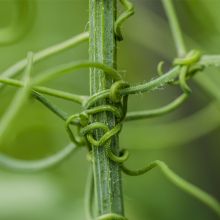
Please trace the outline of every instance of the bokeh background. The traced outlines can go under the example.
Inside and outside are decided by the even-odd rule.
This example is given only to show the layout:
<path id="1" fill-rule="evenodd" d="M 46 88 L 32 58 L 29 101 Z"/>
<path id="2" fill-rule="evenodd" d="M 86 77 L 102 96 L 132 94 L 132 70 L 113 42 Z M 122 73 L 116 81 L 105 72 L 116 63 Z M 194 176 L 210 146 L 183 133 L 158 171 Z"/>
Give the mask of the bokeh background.
<path id="1" fill-rule="evenodd" d="M 214 97 L 210 95 L 193 80 L 189 83 L 194 93 L 189 100 L 179 109 L 169 115 L 154 119 L 149 119 L 125 123 L 121 134 L 120 143 L 121 147 L 129 149 L 131 156 L 127 164 L 131 167 L 139 167 L 152 160 L 159 159 L 165 161 L 174 171 L 213 195 L 220 200 L 219 156 L 220 138 L 220 109 Z M 84 210 L 84 192 L 88 170 L 88 163 L 86 159 L 86 151 L 82 149 L 74 153 L 60 165 L 52 169 L 38 173 L 28 174 L 17 173 L 0 169 L 0 220 L 62 220 L 85 219 Z M 166 61 L 165 69 L 169 68 L 172 61 L 176 57 L 174 44 L 162 5 L 159 0 L 134 0 L 136 14 L 123 25 L 124 41 L 118 44 L 118 69 L 123 72 L 124 78 L 132 84 L 148 81 L 156 77 L 156 66 L 160 60 Z M 0 71 L 4 70 L 17 61 L 25 57 L 28 51 L 37 51 L 67 39 L 88 29 L 88 0 L 30 0 L 34 7 L 32 16 L 31 25 L 26 34 L 13 44 L 0 45 Z M 134 220 L 214 220 L 218 218 L 201 203 L 178 189 L 166 180 L 159 170 L 155 169 L 142 177 L 123 177 L 125 208 L 128 218 Z M 69 141 L 62 121 L 35 100 L 29 100 L 25 105 L 10 128 L 7 139 L 1 147 L 1 153 L 28 160 L 39 159 L 53 154 L 64 147 Z M 220 49 L 219 39 L 220 33 L 220 0 L 174 0 L 175 5 L 187 45 L 188 49 L 197 48 L 208 54 L 219 53 Z M 179 88 L 172 86 L 143 95 L 129 97 L 129 110 L 149 109 L 161 106 L 171 101 L 181 92 Z M 82 70 L 55 80 L 46 85 L 74 93 L 89 94 L 89 83 L 88 70 Z M 39 63 L 34 66 L 34 74 L 58 64 L 66 63 L 70 61 L 88 58 L 88 44 L 86 43 L 73 49 L 68 50 Z M 8 25 L 16 10 L 14 6 L 14 0 L 0 0 L 0 28 Z M 16 92 L 15 88 L 7 86 L 0 94 L 0 116 L 4 114 L 13 96 Z M 52 101 L 71 114 L 81 110 L 76 104 L 49 97 Z M 210 68 L 199 75 L 207 75 L 212 83 L 220 90 L 220 80 L 219 69 Z M 119 11 L 124 11 L 120 6 Z"/>

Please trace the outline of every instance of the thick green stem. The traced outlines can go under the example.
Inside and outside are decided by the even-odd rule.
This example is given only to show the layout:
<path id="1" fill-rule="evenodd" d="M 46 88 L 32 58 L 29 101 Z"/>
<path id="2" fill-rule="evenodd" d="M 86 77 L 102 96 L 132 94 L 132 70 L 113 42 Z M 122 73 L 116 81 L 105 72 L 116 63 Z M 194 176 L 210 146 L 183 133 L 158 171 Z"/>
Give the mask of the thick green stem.
<path id="1" fill-rule="evenodd" d="M 114 33 L 114 25 L 116 13 L 116 0 L 90 0 L 90 46 L 89 50 L 90 60 L 94 62 L 98 62 L 106 64 L 109 66 L 116 68 L 116 43 Z M 123 203 L 122 194 L 121 177 L 120 166 L 108 158 L 104 146 L 97 147 L 93 146 L 93 168 L 95 187 L 95 192 L 97 203 L 99 216 L 109 213 L 115 213 L 123 216 Z M 110 87 L 113 81 L 111 77 L 106 75 L 102 70 L 92 68 L 90 75 L 90 91 L 91 95 Z M 93 120 L 105 123 L 111 128 L 115 126 L 115 117 L 110 113 L 101 112 L 93 116 Z M 115 154 L 119 154 L 119 150 L 118 137 L 114 136 L 111 141 L 112 145 L 112 150 Z M 95 133 L 97 139 L 99 139 L 103 134 L 102 130 Z M 108 103 L 108 100 L 104 100 L 98 104 L 100 105 Z"/>

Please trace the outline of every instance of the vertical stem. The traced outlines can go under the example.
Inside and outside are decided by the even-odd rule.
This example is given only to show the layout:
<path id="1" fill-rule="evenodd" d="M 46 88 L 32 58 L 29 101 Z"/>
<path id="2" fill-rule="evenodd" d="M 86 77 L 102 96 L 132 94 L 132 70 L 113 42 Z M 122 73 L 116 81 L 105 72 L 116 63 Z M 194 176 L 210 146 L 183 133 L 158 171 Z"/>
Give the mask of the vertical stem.
<path id="1" fill-rule="evenodd" d="M 114 34 L 114 25 L 116 14 L 116 0 L 90 0 L 90 44 L 89 53 L 91 61 L 100 62 L 116 68 L 116 42 Z M 109 159 L 103 146 L 98 147 L 92 146 L 94 162 L 93 160 L 93 168 L 95 188 L 95 192 L 98 209 L 98 216 L 110 213 L 115 213 L 123 216 L 123 201 L 122 197 L 121 174 L 119 165 Z M 113 82 L 111 78 L 102 71 L 92 68 L 90 74 L 90 91 L 91 95 L 105 89 L 110 87 Z M 115 117 L 111 113 L 104 112 L 94 115 L 92 120 L 102 122 L 108 125 L 110 129 L 115 126 Z M 112 150 L 115 154 L 119 154 L 119 149 L 118 136 L 114 136 L 111 141 L 111 146 Z M 96 138 L 99 139 L 103 134 L 102 130 L 95 133 Z M 106 104 L 110 104 L 108 100 L 100 101 L 99 105 Z"/>

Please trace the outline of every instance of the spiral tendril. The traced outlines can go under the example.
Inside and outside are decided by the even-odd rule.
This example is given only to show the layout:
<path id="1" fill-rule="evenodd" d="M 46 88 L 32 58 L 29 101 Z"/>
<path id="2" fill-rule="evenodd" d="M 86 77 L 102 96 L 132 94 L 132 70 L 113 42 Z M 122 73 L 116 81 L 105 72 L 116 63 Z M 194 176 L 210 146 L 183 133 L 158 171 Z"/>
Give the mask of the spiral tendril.
<path id="1" fill-rule="evenodd" d="M 126 0 L 120 0 L 121 3 L 125 8 L 126 9 L 117 19 L 114 26 L 114 30 L 116 37 L 118 41 L 122 41 L 123 39 L 123 37 L 121 31 L 121 27 L 124 21 L 134 14 L 134 7 L 132 3 L 130 1 Z"/>
<path id="2" fill-rule="evenodd" d="M 179 81 L 181 88 L 184 92 L 185 94 L 189 94 L 191 93 L 191 89 L 189 87 L 186 82 L 187 74 L 190 78 L 190 72 L 189 70 L 191 65 L 195 64 L 196 63 L 200 60 L 201 56 L 201 52 L 196 50 L 192 50 L 185 56 L 187 57 L 181 58 L 176 58 L 174 61 L 174 65 L 178 65 L 180 66 L 180 70 Z"/>
<path id="3" fill-rule="evenodd" d="M 160 61 L 157 66 L 157 72 L 159 76 L 162 76 L 164 73 L 163 69 L 164 63 L 164 61 Z"/>
<path id="4" fill-rule="evenodd" d="M 121 151 L 119 156 L 114 154 L 111 149 L 111 138 L 116 135 L 120 132 L 122 127 L 122 123 L 125 117 L 127 109 L 127 96 L 120 96 L 120 89 L 128 87 L 128 83 L 121 80 L 119 80 L 112 84 L 108 98 L 115 104 L 113 105 L 108 104 L 99 106 L 94 106 L 102 99 L 101 95 L 98 99 L 91 100 L 93 101 L 88 100 L 89 103 L 85 103 L 86 109 L 79 114 L 75 114 L 69 117 L 66 121 L 66 129 L 72 142 L 82 145 L 85 143 L 85 139 L 89 144 L 89 145 L 93 145 L 99 147 L 104 145 L 107 154 L 110 159 L 118 163 L 123 163 L 128 157 L 128 151 L 124 150 Z M 116 124 L 111 130 L 105 123 L 99 122 L 91 122 L 90 120 L 91 116 L 101 112 L 105 112 L 107 111 L 112 113 L 116 118 Z M 101 138 L 97 141 L 94 137 L 94 131 L 100 128 L 104 132 Z M 70 127 L 72 121 L 76 125 L 78 133 L 73 133 Z M 82 137 L 84 137 L 84 142 L 82 138 Z"/>

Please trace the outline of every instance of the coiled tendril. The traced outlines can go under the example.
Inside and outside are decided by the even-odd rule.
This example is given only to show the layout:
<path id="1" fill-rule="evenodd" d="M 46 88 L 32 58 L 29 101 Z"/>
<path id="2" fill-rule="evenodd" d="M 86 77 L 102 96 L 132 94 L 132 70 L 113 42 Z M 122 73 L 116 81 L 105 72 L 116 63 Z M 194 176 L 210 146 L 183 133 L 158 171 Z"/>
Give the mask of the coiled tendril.
<path id="1" fill-rule="evenodd" d="M 118 163 L 123 163 L 128 157 L 128 151 L 124 150 L 121 151 L 119 156 L 115 155 L 111 150 L 111 138 L 116 135 L 121 131 L 123 121 L 126 115 L 127 109 L 127 96 L 120 96 L 120 89 L 125 88 L 129 86 L 125 81 L 120 80 L 117 81 L 111 86 L 109 96 L 108 98 L 112 101 L 113 105 L 109 104 L 99 106 L 95 106 L 102 98 L 101 96 L 97 99 L 92 99 L 92 102 L 89 98 L 87 101 L 85 110 L 78 114 L 75 114 L 69 117 L 66 121 L 66 129 L 68 133 L 71 140 L 78 145 L 83 145 L 86 141 L 89 145 L 89 150 L 91 145 L 98 147 L 105 146 L 106 152 L 109 158 L 110 159 Z M 105 123 L 99 122 L 91 122 L 90 120 L 91 116 L 101 112 L 111 112 L 115 116 L 116 120 L 116 124 L 111 130 Z M 102 129 L 104 133 L 100 139 L 96 140 L 94 137 L 94 131 L 98 129 Z M 70 127 L 71 123 L 72 124 L 76 125 L 77 129 L 77 133 L 73 133 Z"/>
<path id="2" fill-rule="evenodd" d="M 120 0 L 121 3 L 126 9 L 118 18 L 115 23 L 114 30 L 116 37 L 118 41 L 122 41 L 123 39 L 123 37 L 121 31 L 121 26 L 126 19 L 134 14 L 134 7 L 132 3 L 130 1 L 126 0 Z"/>

